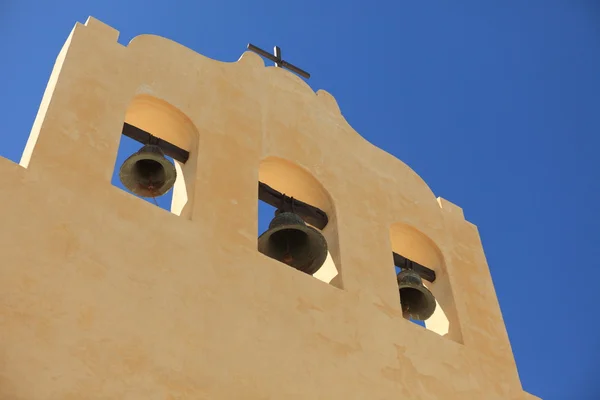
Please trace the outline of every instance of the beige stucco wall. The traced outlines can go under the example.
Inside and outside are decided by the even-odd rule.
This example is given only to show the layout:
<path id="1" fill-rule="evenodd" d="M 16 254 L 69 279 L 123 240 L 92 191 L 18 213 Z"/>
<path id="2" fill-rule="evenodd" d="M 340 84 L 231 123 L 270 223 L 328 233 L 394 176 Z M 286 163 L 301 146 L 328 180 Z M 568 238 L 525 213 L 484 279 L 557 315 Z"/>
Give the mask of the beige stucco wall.
<path id="1" fill-rule="evenodd" d="M 211 60 L 169 40 L 149 35 L 138 36 L 126 47 L 117 43 L 118 32 L 92 18 L 85 25 L 77 24 L 59 56 L 20 164 L 0 158 L 2 227 L 0 245 L 0 398 L 13 400 L 54 399 L 196 399 L 200 400 L 265 399 L 381 400 L 400 399 L 534 399 L 522 389 L 476 227 L 465 220 L 460 208 L 435 196 L 419 176 L 399 160 L 366 142 L 344 120 L 333 97 L 322 90 L 315 94 L 297 75 L 265 65 L 259 56 L 247 52 L 235 64 Z M 267 258 L 256 250 L 258 178 L 328 212 L 332 221 L 324 231 L 338 274 L 330 285 Z M 123 121 L 141 125 L 191 151 L 190 160 L 179 169 L 172 214 L 110 185 Z M 439 278 L 430 286 L 444 312 L 445 326 L 424 329 L 402 318 L 391 253 L 393 249 L 433 266 Z"/>

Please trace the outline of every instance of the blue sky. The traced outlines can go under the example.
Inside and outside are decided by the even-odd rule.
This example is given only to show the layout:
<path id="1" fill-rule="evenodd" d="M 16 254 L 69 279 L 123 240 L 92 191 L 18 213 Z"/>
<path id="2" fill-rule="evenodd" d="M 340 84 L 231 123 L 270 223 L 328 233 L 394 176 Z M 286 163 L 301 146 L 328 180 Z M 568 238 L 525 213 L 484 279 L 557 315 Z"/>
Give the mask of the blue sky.
<path id="1" fill-rule="evenodd" d="M 348 122 L 368 140 L 403 160 L 426 180 L 435 193 L 463 207 L 467 218 L 479 227 L 524 388 L 546 399 L 583 400 L 600 398 L 600 386 L 594 374 L 600 367 L 600 322 L 594 294 L 600 280 L 600 196 L 598 147 L 600 140 L 600 3 L 592 0 L 465 1 L 316 1 L 290 2 L 233 0 L 152 2 L 144 1 L 56 1 L 4 0 L 0 2 L 0 106 L 1 156 L 18 161 L 31 127 L 56 56 L 74 23 L 93 15 L 121 31 L 120 43 L 126 43 L 137 34 L 152 33 L 173 39 L 209 57 L 225 61 L 237 60 L 248 42 L 270 50 L 274 44 L 282 47 L 284 58 L 313 74 L 309 82 L 314 89 L 324 88 L 335 96 Z M 263 228 L 268 220 L 266 215 L 260 220 Z"/>

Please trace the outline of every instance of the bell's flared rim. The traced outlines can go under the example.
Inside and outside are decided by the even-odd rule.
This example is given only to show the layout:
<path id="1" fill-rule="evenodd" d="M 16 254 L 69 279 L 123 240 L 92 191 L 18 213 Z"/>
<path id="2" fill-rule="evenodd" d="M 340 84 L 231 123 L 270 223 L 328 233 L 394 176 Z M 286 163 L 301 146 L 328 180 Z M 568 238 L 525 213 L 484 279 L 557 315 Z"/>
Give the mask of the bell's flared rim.
<path id="1" fill-rule="evenodd" d="M 177 178 L 177 172 L 175 166 L 165 158 L 160 147 L 151 145 L 145 145 L 142 149 L 128 157 L 123 163 L 119 172 L 119 177 L 122 184 L 133 193 L 141 197 L 158 197 L 163 195 L 169 191 L 173 186 Z M 165 170 L 165 175 L 167 179 L 158 187 L 151 192 L 148 190 L 131 184 L 134 180 L 134 167 L 137 162 L 144 160 L 151 160 L 159 163 Z M 142 150 L 152 147 L 152 150 L 147 152 Z"/>
<path id="2" fill-rule="evenodd" d="M 437 303 L 432 293 L 429 289 L 422 285 L 417 285 L 410 283 L 404 284 L 399 284 L 399 294 L 404 289 L 410 289 L 419 291 L 425 295 L 426 303 L 426 307 L 418 312 L 403 311 L 403 317 L 408 318 L 425 321 L 430 318 L 434 313 L 437 307 Z"/>
<path id="3" fill-rule="evenodd" d="M 266 248 L 269 242 L 269 238 L 274 234 L 281 231 L 289 229 L 298 230 L 306 234 L 313 240 L 318 240 L 325 251 L 319 257 L 315 258 L 308 268 L 298 270 L 311 275 L 317 272 L 322 266 L 327 259 L 328 249 L 327 241 L 319 230 L 307 225 L 289 224 L 285 224 L 283 225 L 279 225 L 269 229 L 261 234 L 258 238 L 258 251 L 266 255 Z"/>

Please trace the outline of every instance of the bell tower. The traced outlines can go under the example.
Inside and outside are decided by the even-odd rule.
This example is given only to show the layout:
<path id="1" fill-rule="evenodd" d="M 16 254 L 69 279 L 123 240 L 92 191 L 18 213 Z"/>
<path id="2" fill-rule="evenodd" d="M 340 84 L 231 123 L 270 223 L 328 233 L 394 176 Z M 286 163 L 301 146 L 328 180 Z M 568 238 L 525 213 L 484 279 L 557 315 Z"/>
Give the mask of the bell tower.
<path id="1" fill-rule="evenodd" d="M 538 398 L 523 391 L 477 229 L 465 219 L 461 208 L 439 197 L 406 164 L 365 141 L 344 119 L 333 96 L 321 90 L 315 93 L 301 78 L 284 68 L 266 67 L 261 56 L 249 51 L 233 63 L 215 61 L 167 39 L 150 35 L 137 36 L 126 46 L 117 43 L 118 31 L 90 17 L 85 24 L 76 24 L 58 56 L 19 166 L 0 157 L 0 180 L 8 195 L 0 197 L 3 213 L 0 276 L 1 399 L 263 400 L 352 399 L 532 400 Z M 268 230 L 258 237 L 257 207 L 261 200 L 278 210 Z M 122 165 L 116 164 L 119 143 L 127 135 L 140 144 Z M 172 191 L 171 213 L 139 198 L 158 196 Z M 113 174 L 118 173 L 127 191 L 110 184 Z M 424 320 L 424 328 L 409 320 Z"/>

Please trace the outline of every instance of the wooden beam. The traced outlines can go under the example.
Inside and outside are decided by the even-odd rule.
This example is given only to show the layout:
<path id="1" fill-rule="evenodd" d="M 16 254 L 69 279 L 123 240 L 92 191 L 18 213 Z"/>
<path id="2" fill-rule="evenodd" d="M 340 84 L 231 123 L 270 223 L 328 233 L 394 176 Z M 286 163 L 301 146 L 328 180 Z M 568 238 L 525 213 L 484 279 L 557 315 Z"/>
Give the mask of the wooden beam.
<path id="1" fill-rule="evenodd" d="M 127 123 L 124 123 L 122 134 L 144 145 L 149 144 L 157 145 L 163 150 L 164 154 L 184 164 L 189 158 L 189 152 L 164 140 L 154 136 L 151 134 L 137 127 Z"/>
<path id="2" fill-rule="evenodd" d="M 260 200 L 282 211 L 294 212 L 303 218 L 305 222 L 321 230 L 328 224 L 328 217 L 326 213 L 318 208 L 288 196 L 259 181 L 258 196 Z"/>
<path id="3" fill-rule="evenodd" d="M 414 271 L 419 274 L 421 278 L 433 283 L 436 279 L 436 275 L 435 271 L 411 260 L 403 256 L 393 252 L 394 265 L 402 269 L 410 269 Z"/>

